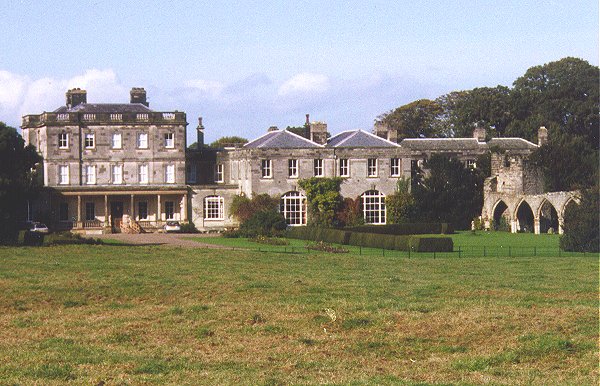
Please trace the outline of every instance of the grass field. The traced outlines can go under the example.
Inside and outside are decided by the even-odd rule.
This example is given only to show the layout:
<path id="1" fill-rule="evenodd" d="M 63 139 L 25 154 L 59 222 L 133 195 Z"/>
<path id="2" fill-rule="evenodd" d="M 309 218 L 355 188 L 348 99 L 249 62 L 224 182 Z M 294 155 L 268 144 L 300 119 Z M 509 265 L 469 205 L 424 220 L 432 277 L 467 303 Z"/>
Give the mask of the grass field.
<path id="1" fill-rule="evenodd" d="M 33 248 L 0 248 L 0 384 L 130 384 L 287 384 L 291 383 L 366 384 L 598 384 L 598 257 L 457 258 L 411 259 L 386 256 L 307 254 L 106 245 Z"/>

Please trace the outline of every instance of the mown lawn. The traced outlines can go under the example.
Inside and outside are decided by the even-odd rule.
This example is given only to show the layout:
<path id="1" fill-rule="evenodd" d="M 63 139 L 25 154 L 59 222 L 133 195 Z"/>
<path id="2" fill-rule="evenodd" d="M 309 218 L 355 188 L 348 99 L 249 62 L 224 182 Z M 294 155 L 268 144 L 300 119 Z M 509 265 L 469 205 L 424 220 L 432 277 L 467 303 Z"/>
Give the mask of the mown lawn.
<path id="1" fill-rule="evenodd" d="M 7 384 L 169 384 L 457 384 L 598 384 L 598 257 L 454 258 L 406 258 L 350 254 L 288 253 L 109 245 L 30 248 L 0 248 L 0 383 Z"/>

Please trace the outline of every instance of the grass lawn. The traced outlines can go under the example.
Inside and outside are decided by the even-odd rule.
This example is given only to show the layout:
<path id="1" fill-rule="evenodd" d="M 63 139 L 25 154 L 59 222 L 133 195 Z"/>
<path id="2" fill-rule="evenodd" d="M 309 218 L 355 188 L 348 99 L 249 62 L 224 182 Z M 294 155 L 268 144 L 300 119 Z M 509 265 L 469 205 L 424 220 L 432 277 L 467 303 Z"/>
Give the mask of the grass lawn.
<path id="1" fill-rule="evenodd" d="M 5 384 L 140 384 L 408 384 L 598 384 L 598 257 L 440 258 L 411 259 L 394 256 L 307 253 L 299 254 L 234 250 L 188 249 L 159 246 L 93 246 L 84 245 L 34 248 L 0 248 L 0 383 Z"/>

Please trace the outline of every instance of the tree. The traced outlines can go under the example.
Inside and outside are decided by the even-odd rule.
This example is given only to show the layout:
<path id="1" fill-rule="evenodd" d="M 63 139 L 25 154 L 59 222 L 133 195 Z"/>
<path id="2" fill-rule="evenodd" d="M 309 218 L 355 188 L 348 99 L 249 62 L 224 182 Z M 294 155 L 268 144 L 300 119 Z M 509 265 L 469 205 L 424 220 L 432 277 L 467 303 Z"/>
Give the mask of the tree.
<path id="1" fill-rule="evenodd" d="M 386 197 L 387 218 L 387 222 L 393 224 L 407 223 L 413 221 L 416 217 L 416 210 L 414 198 L 410 191 L 410 180 L 406 178 L 402 178 L 398 180 L 397 185 L 396 192 Z"/>
<path id="2" fill-rule="evenodd" d="M 569 205 L 564 215 L 564 232 L 560 239 L 560 248 L 566 251 L 591 252 L 600 252 L 600 232 L 598 214 L 600 211 L 599 188 L 596 184 L 594 188 L 583 190 L 579 205 Z"/>
<path id="3" fill-rule="evenodd" d="M 544 176 L 545 190 L 550 192 L 559 191 L 569 191 L 591 186 L 595 184 L 598 179 L 598 152 L 593 149 L 582 136 L 554 135 L 551 141 L 535 150 L 530 157 L 530 161 L 542 170 Z"/>
<path id="4" fill-rule="evenodd" d="M 0 121 L 0 244 L 15 242 L 16 238 L 18 220 L 25 220 L 25 209 L 27 200 L 34 198 L 39 189 L 36 176 L 35 168 L 40 159 L 34 147 L 24 145 L 24 141 L 14 128 L 7 126 Z"/>
<path id="5" fill-rule="evenodd" d="M 396 130 L 398 134 L 398 140 L 406 138 L 435 137 L 439 135 L 436 123 L 439 115 L 443 113 L 441 106 L 435 101 L 427 99 L 421 99 L 390 111 L 379 116 L 377 120 L 384 123 L 391 130 Z"/>
<path id="6" fill-rule="evenodd" d="M 343 178 L 327 178 L 313 177 L 311 178 L 298 180 L 298 185 L 306 192 L 309 225 L 325 227 L 330 227 L 334 225 L 336 212 L 338 211 L 342 203 L 342 197 L 340 193 L 340 188 Z"/>
<path id="7" fill-rule="evenodd" d="M 218 148 L 229 147 L 237 145 L 242 145 L 248 143 L 248 140 L 244 138 L 237 136 L 226 136 L 218 139 L 210 144 L 210 147 L 214 148 Z"/>
<path id="8" fill-rule="evenodd" d="M 285 130 L 286 130 L 293 133 L 308 139 L 310 139 L 310 130 L 309 126 L 305 124 L 304 126 L 287 126 Z"/>
<path id="9" fill-rule="evenodd" d="M 480 214 L 483 202 L 483 173 L 465 166 L 459 160 L 435 153 L 425 164 L 428 174 L 414 185 L 412 192 L 419 217 L 426 221 L 452 223 L 456 229 L 469 229 L 471 220 Z"/>

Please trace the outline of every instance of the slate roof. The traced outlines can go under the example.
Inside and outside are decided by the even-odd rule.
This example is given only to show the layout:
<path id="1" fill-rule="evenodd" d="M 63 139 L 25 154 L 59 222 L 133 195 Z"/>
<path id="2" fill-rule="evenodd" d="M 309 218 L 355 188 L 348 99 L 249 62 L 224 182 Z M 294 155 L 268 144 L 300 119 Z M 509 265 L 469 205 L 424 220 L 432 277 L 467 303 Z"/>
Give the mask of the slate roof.
<path id="1" fill-rule="evenodd" d="M 111 104 L 103 103 L 95 104 L 83 103 L 76 106 L 69 108 L 62 106 L 54 111 L 56 113 L 79 112 L 90 113 L 144 113 L 153 112 L 153 110 L 146 106 L 140 103 Z"/>
<path id="2" fill-rule="evenodd" d="M 331 137 L 327 144 L 327 147 L 334 147 L 339 148 L 339 147 L 362 148 L 375 147 L 379 148 L 384 147 L 399 147 L 400 145 L 359 129 L 360 130 L 352 130 L 343 132 Z"/>
<path id="3" fill-rule="evenodd" d="M 522 138 L 493 138 L 487 142 L 489 147 L 496 146 L 502 149 L 513 150 L 532 150 L 538 148 L 537 145 Z"/>
<path id="4" fill-rule="evenodd" d="M 323 146 L 286 130 L 278 130 L 269 132 L 262 136 L 244 145 L 245 148 L 321 148 Z"/>
<path id="5" fill-rule="evenodd" d="M 434 150 L 445 151 L 479 150 L 485 143 L 478 142 L 477 138 L 405 138 L 400 143 L 403 148 L 407 148 L 411 150 L 420 151 Z"/>

